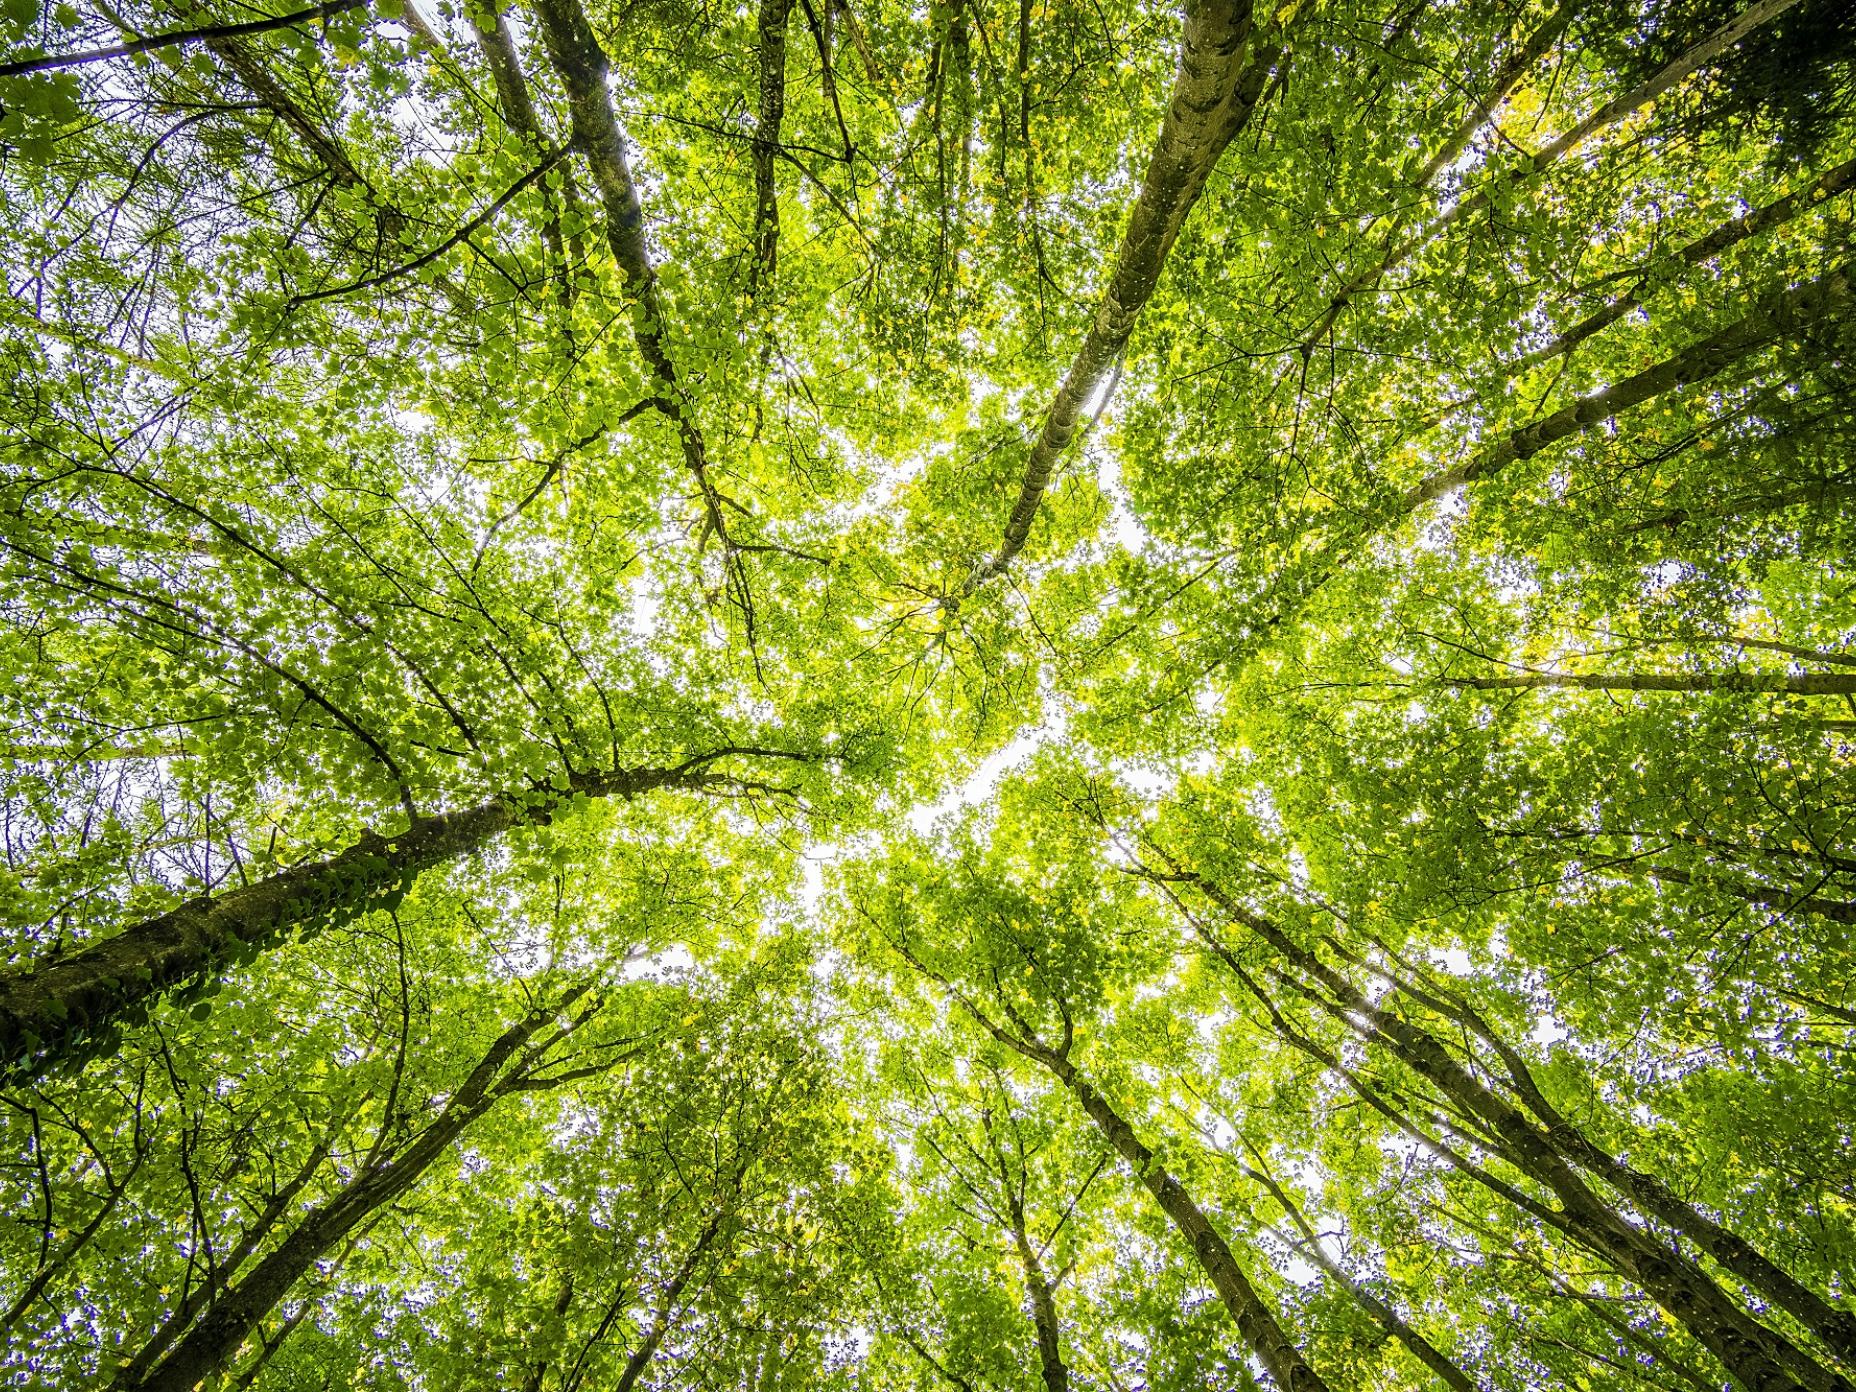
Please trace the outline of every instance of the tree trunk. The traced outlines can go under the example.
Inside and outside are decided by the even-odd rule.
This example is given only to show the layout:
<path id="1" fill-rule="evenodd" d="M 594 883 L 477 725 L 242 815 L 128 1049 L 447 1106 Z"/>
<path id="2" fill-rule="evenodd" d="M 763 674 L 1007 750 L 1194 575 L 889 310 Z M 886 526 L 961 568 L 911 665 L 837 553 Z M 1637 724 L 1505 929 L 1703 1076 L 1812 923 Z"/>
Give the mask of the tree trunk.
<path id="1" fill-rule="evenodd" d="M 755 212 L 750 240 L 754 259 L 749 285 L 754 290 L 762 289 L 772 280 L 776 266 L 780 227 L 775 168 L 784 113 L 787 20 L 792 0 L 761 0 L 758 22 L 759 48 L 759 103 L 752 151 L 755 183 Z"/>
<path id="2" fill-rule="evenodd" d="M 294 1200 L 319 1170 L 336 1142 L 338 1123 L 316 1144 L 292 1178 L 271 1197 L 255 1220 L 247 1227 L 232 1250 L 212 1269 L 204 1283 L 189 1293 L 115 1377 L 118 1384 L 131 1385 L 145 1377 L 170 1346 L 217 1297 L 220 1290 L 232 1280 L 289 1210 Z"/>
<path id="3" fill-rule="evenodd" d="M 640 1343 L 629 1358 L 615 1385 L 615 1392 L 631 1392 L 651 1361 L 669 1330 L 677 1301 L 720 1231 L 722 1217 L 719 1213 L 706 1224 L 680 1266 L 665 1287 L 656 1314 Z"/>
<path id="4" fill-rule="evenodd" d="M 322 921 L 332 912 L 363 909 L 406 887 L 424 868 L 469 854 L 518 824 L 543 822 L 570 794 L 551 794 L 543 799 L 497 796 L 470 808 L 418 819 L 405 830 L 388 836 L 367 830 L 350 847 L 323 861 L 298 865 L 221 895 L 196 899 L 85 946 L 66 959 L 0 975 L 0 1066 L 33 1077 L 56 1061 L 81 1054 L 82 1046 L 136 1005 L 152 1002 L 173 986 L 219 971 L 240 948 L 267 948 L 289 929 Z M 716 754 L 673 768 L 573 776 L 572 793 L 629 798 L 658 787 L 700 787 L 707 777 L 696 770 Z"/>
<path id="5" fill-rule="evenodd" d="M 1747 35 L 1800 2 L 1796 0 L 1761 0 L 1670 62 L 1644 82 L 1598 109 L 1527 160 L 1519 172 L 1523 178 L 1536 178 L 1594 134 L 1646 106 L 1699 69 L 1714 62 Z M 1394 242 L 1376 264 L 1346 281 L 1299 347 L 1309 353 L 1332 328 L 1345 306 L 1454 224 L 1486 211 L 1490 203 L 1490 189 L 1484 188 L 1458 201 L 1410 236 Z"/>
<path id="6" fill-rule="evenodd" d="M 1129 1164 L 1136 1179 L 1148 1190 L 1188 1243 L 1198 1263 L 1212 1281 L 1245 1342 L 1284 1392 L 1327 1392 L 1327 1386 L 1246 1278 L 1223 1237 L 1186 1191 L 1106 1099 L 1080 1073 L 1068 1059 L 1073 1039 L 1071 1017 L 1065 1007 L 1063 1040 L 1054 1048 L 1038 1039 L 1008 1004 L 1006 1013 L 1025 1034 L 1017 1034 L 992 1019 L 946 977 L 934 972 L 903 944 L 891 941 L 906 961 L 936 982 L 997 1041 L 1044 1068 L 1070 1090 L 1113 1149 Z"/>
<path id="7" fill-rule="evenodd" d="M 1023 1270 L 1038 1348 L 1041 1373 L 1047 1392 L 1069 1392 L 1069 1371 L 1061 1355 L 1060 1328 L 1052 1287 L 1029 1239 L 1022 1205 L 1015 1195 L 1008 1195 L 1009 1211 L 1013 1226 L 1013 1237 Z"/>
<path id="8" fill-rule="evenodd" d="M 1675 251 L 1670 259 L 1693 266 L 1704 264 L 1726 250 L 1820 205 L 1822 201 L 1856 184 L 1856 158 L 1831 169 L 1801 189 L 1726 222 Z M 1641 288 L 1636 293 L 1621 295 L 1557 336 L 1553 341 L 1513 361 L 1504 370 L 1504 377 L 1511 377 L 1569 352 L 1643 304 Z M 1647 280 L 1651 270 L 1647 266 L 1642 271 Z"/>
<path id="9" fill-rule="evenodd" d="M 1667 392 L 1710 379 L 1755 352 L 1819 321 L 1848 316 L 1854 308 L 1848 268 L 1845 264 L 1792 288 L 1764 295 L 1742 319 L 1641 372 L 1573 402 L 1554 413 L 1510 433 L 1491 448 L 1458 465 L 1437 472 L 1408 491 L 1386 522 L 1397 520 L 1455 488 L 1491 476 L 1507 466 Z"/>
<path id="10" fill-rule="evenodd" d="M 1105 1098 L 1063 1057 L 1053 1055 L 1040 1061 L 1072 1091 L 1087 1114 L 1185 1238 L 1249 1346 L 1283 1392 L 1326 1392 L 1327 1386 L 1249 1282 L 1225 1240 L 1188 1193 Z"/>
<path id="11" fill-rule="evenodd" d="M 501 1034 L 435 1120 L 401 1151 L 362 1170 L 349 1184 L 313 1211 L 175 1344 L 171 1352 L 145 1377 L 117 1383 L 120 1392 L 186 1392 L 228 1364 L 258 1324 L 327 1251 L 372 1214 L 410 1190 L 459 1135 L 525 1075 L 529 1061 L 520 1059 L 506 1076 L 502 1071 L 533 1037 L 585 991 L 583 986 L 553 1005 L 533 1012 Z"/>
<path id="12" fill-rule="evenodd" d="M 1107 286 L 1083 344 L 1061 384 L 1027 460 L 1018 497 L 1009 515 L 998 552 L 974 568 L 962 591 L 968 595 L 1005 570 L 1022 549 L 1052 472 L 1095 396 L 1106 383 L 1160 277 L 1171 248 L 1225 147 L 1250 119 L 1279 51 L 1258 50 L 1245 65 L 1252 25 L 1249 0 L 1199 0 L 1189 5 L 1181 42 L 1180 60 L 1168 107 Z"/>
<path id="13" fill-rule="evenodd" d="M 1388 1333 L 1397 1339 L 1447 1386 L 1458 1392 L 1478 1392 L 1473 1380 L 1391 1307 L 1354 1279 L 1321 1247 L 1318 1236 L 1297 1206 L 1271 1175 L 1245 1166 L 1244 1172 L 1267 1189 L 1303 1235 L 1305 1251 L 1313 1262 L 1338 1285 Z"/>
<path id="14" fill-rule="evenodd" d="M 1683 1234 L 1746 1285 L 1796 1317 L 1844 1361 L 1856 1367 L 1856 1317 L 1832 1306 L 1737 1235 L 1728 1231 L 1670 1190 L 1660 1179 L 1629 1166 L 1594 1141 L 1555 1107 L 1540 1087 L 1524 1057 L 1475 1008 L 1452 992 L 1420 987 L 1400 976 L 1390 978 L 1398 988 L 1421 1004 L 1462 1025 L 1496 1051 L 1525 1107 L 1540 1121 L 1547 1139 L 1568 1159 L 1600 1177 L 1639 1208 Z M 1388 957 L 1399 960 L 1382 942 Z"/>
<path id="15" fill-rule="evenodd" d="M 1699 1265 L 1623 1216 L 1588 1187 L 1539 1128 L 1460 1065 L 1433 1036 L 1373 1004 L 1339 974 L 1265 918 L 1243 908 L 1215 886 L 1198 879 L 1207 895 L 1332 996 L 1323 1005 L 1356 1029 L 1385 1043 L 1398 1058 L 1441 1090 L 1457 1106 L 1491 1130 L 1509 1161 L 1554 1193 L 1580 1239 L 1616 1265 L 1694 1335 L 1749 1392 L 1787 1392 L 1800 1386 L 1816 1392 L 1854 1392 L 1847 1379 L 1822 1367 L 1789 1340 L 1752 1317 L 1731 1300 Z"/>
<path id="16" fill-rule="evenodd" d="M 362 193 L 373 208 L 379 241 L 375 256 L 396 255 L 403 249 L 401 235 L 411 224 L 406 214 L 365 178 L 336 137 L 327 131 L 294 98 L 251 45 L 236 36 L 209 40 L 206 45 L 283 124 L 293 130 L 330 176 L 342 188 Z M 448 273 L 440 273 L 433 282 L 460 316 L 475 312 L 476 305 Z"/>
<path id="17" fill-rule="evenodd" d="M 1805 892 L 1792 892 L 1780 887 L 1741 884 L 1713 878 L 1696 879 L 1690 872 L 1677 867 L 1649 864 L 1642 867 L 1644 871 L 1657 880 L 1686 885 L 1698 885 L 1735 897 L 1755 906 L 1785 913 L 1797 912 L 1816 915 L 1837 923 L 1856 924 L 1856 901 L 1825 899 Z"/>
<path id="18" fill-rule="evenodd" d="M 545 154 L 550 143 L 540 121 L 507 18 L 493 1 L 485 8 L 466 6 L 465 16 L 490 73 L 505 123 L 512 129 L 527 137 L 537 154 Z M 564 317 L 571 312 L 574 286 L 573 273 L 561 227 L 560 208 L 554 191 L 545 182 L 540 189 L 545 211 L 542 232 L 550 256 L 560 271 L 556 289 Z"/>
<path id="19" fill-rule="evenodd" d="M 1363 520 L 1344 531 L 1326 532 L 1324 545 L 1304 547 L 1308 559 L 1292 564 L 1270 584 L 1268 612 L 1251 626 L 1260 638 L 1289 623 L 1368 540 L 1408 519 L 1417 509 L 1456 488 L 1492 476 L 1510 464 L 1609 421 L 1626 410 L 1668 393 L 1712 378 L 1779 339 L 1856 312 L 1846 265 L 1795 287 L 1763 296 L 1740 321 L 1627 379 L 1576 400 L 1555 412 L 1513 431 L 1468 460 L 1436 472 L 1404 492 L 1391 495 L 1362 510 Z"/>
<path id="20" fill-rule="evenodd" d="M 1548 689 L 1696 692 L 1701 693 L 1734 692 L 1818 695 L 1856 694 L 1856 673 L 1811 673 L 1803 674 L 1722 672 L 1665 674 L 1661 673 L 1576 674 L 1527 672 L 1488 677 L 1448 677 L 1446 684 L 1481 690 Z"/>

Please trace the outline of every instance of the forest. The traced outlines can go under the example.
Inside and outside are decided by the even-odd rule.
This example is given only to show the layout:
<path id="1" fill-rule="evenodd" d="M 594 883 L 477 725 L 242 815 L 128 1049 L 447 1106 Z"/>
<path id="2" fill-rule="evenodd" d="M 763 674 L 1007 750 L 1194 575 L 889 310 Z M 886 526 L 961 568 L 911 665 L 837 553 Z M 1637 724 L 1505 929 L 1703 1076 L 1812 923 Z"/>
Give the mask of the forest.
<path id="1" fill-rule="evenodd" d="M 0 0 L 0 1386 L 55 1392 L 1401 1392 L 1856 1392 L 1856 15 L 1839 0 Z"/>

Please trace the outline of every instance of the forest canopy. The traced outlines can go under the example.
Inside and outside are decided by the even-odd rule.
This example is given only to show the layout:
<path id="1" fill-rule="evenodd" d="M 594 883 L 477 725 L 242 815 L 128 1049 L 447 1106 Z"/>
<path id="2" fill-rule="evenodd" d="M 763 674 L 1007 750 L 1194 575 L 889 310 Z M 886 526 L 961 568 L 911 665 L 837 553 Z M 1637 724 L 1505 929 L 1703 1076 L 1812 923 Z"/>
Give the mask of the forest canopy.
<path id="1" fill-rule="evenodd" d="M 1838 0 L 741 0 L 0 0 L 0 836 L 0 1382 L 35 1389 L 1005 1392 L 1471 1389 L 1853 1392 L 1856 1363 L 1856 25 Z"/>

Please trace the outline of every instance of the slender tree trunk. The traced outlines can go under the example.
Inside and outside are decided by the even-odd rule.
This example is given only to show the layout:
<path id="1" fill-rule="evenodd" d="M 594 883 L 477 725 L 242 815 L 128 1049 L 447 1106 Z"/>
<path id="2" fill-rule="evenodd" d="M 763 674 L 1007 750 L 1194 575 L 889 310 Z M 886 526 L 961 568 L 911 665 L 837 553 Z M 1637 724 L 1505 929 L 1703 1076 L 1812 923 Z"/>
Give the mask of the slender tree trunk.
<path id="1" fill-rule="evenodd" d="M 1222 1235 L 1187 1192 L 1107 1100 L 1063 1056 L 1053 1053 L 1038 1060 L 1068 1087 L 1093 1122 L 1184 1237 L 1248 1344 L 1283 1392 L 1326 1392 L 1327 1386 L 1245 1276 Z"/>
<path id="2" fill-rule="evenodd" d="M 565 89 L 572 122 L 574 143 L 589 161 L 605 213 L 607 240 L 637 306 L 631 317 L 634 340 L 660 388 L 676 426 L 685 463 L 702 494 L 708 528 L 726 544 L 728 538 L 722 500 L 710 478 L 705 438 L 665 342 L 666 315 L 645 234 L 643 206 L 631 172 L 626 140 L 614 114 L 608 84 L 610 65 L 578 0 L 538 0 L 533 10 L 549 57 Z"/>
<path id="3" fill-rule="evenodd" d="M 1457 465 L 1442 469 L 1408 491 L 1387 522 L 1403 517 L 1454 488 L 1491 476 L 1509 465 L 1665 393 L 1712 378 L 1757 351 L 1816 322 L 1846 316 L 1855 311 L 1847 266 L 1839 266 L 1799 285 L 1763 296 L 1741 320 L 1631 377 L 1575 401 L 1553 413 L 1507 435 L 1490 448 Z"/>
<path id="4" fill-rule="evenodd" d="M 1594 1143 L 1582 1130 L 1554 1113 L 1547 1127 L 1547 1135 L 1560 1150 L 1592 1172 L 1603 1177 L 1642 1210 L 1680 1232 L 1726 1270 L 1767 1299 L 1792 1314 L 1848 1364 L 1856 1367 L 1856 1318 L 1847 1311 L 1835 1309 L 1742 1238 L 1725 1229 L 1669 1190 L 1660 1179 L 1632 1168 Z"/>
<path id="5" fill-rule="evenodd" d="M 1797 4 L 1800 0 L 1759 0 L 1643 82 L 1605 104 L 1527 160 L 1520 172 L 1525 178 L 1536 178 L 1595 134 L 1644 107 L 1702 67 L 1712 64 L 1748 34 Z M 1394 241 L 1375 264 L 1351 278 L 1336 292 L 1327 309 L 1299 345 L 1306 354 L 1329 332 L 1347 304 L 1456 223 L 1487 211 L 1491 192 L 1485 188 L 1459 200 L 1410 236 Z"/>
<path id="6" fill-rule="evenodd" d="M 531 1362 L 522 1384 L 523 1392 L 542 1392 L 542 1384 L 549 1365 L 548 1357 L 538 1357 Z M 570 1270 L 563 1276 L 561 1289 L 552 1307 L 556 1322 L 563 1320 L 572 1302 L 574 1294 L 573 1274 Z"/>
<path id="7" fill-rule="evenodd" d="M 1327 1386 L 1245 1276 L 1227 1242 L 1181 1184 L 1105 1098 L 1069 1060 L 1073 1036 L 1066 1008 L 1064 1036 L 1055 1048 L 1037 1039 L 1008 1005 L 1007 1014 L 1024 1034 L 1015 1033 L 991 1018 L 946 977 L 936 973 L 902 943 L 892 942 L 911 965 L 941 985 L 946 992 L 1000 1043 L 1046 1069 L 1071 1092 L 1117 1154 L 1123 1158 L 1187 1242 L 1232 1317 L 1247 1347 L 1255 1354 L 1283 1392 L 1327 1392 Z"/>
<path id="8" fill-rule="evenodd" d="M 751 238 L 754 260 L 750 280 L 751 289 L 757 291 L 771 282 L 776 268 L 780 228 L 776 177 L 776 161 L 784 113 L 787 20 L 792 0 L 761 0 L 758 21 L 759 51 L 759 103 L 752 151 L 755 183 L 755 210 Z"/>
<path id="9" fill-rule="evenodd" d="M 614 1386 L 614 1392 L 631 1392 L 649 1365 L 669 1330 L 676 1310 L 676 1303 L 720 1232 L 722 1215 L 718 1214 L 707 1223 L 683 1261 L 664 1289 L 656 1312 L 638 1347 L 632 1353 Z"/>
<path id="10" fill-rule="evenodd" d="M 1299 1208 L 1271 1175 L 1246 1166 L 1243 1171 L 1267 1189 L 1304 1237 L 1303 1249 L 1314 1263 L 1339 1286 L 1389 1334 L 1396 1338 L 1445 1385 L 1459 1392 L 1478 1392 L 1473 1380 L 1391 1307 L 1354 1279 L 1322 1248 L 1318 1236 Z"/>
<path id="11" fill-rule="evenodd" d="M 671 769 L 648 769 L 573 776 L 570 794 L 495 797 L 473 807 L 415 820 L 406 830 L 388 835 L 365 831 L 353 845 L 326 860 L 296 866 L 217 896 L 193 900 L 85 946 L 68 958 L 0 975 L 0 1066 L 34 1076 L 56 1061 L 79 1055 L 87 1042 L 134 1007 L 150 1003 L 175 985 L 219 971 L 239 950 L 271 947 L 286 931 L 321 921 L 333 912 L 364 909 L 405 888 L 425 868 L 469 854 L 516 825 L 542 822 L 570 796 L 631 798 L 658 787 L 702 787 L 711 777 L 698 770 L 719 755 L 710 755 Z"/>
<path id="12" fill-rule="evenodd" d="M 1817 1392 L 1853 1392 L 1846 1378 L 1821 1366 L 1792 1342 L 1746 1313 L 1695 1263 L 1619 1213 L 1584 1183 L 1542 1131 L 1465 1069 L 1429 1034 L 1370 1002 L 1349 982 L 1267 919 L 1243 908 L 1215 886 L 1198 879 L 1200 887 L 1235 919 L 1251 929 L 1332 998 L 1320 1002 L 1355 1029 L 1387 1044 L 1395 1055 L 1493 1133 L 1509 1161 L 1554 1193 L 1578 1235 L 1631 1278 L 1698 1339 L 1749 1392 L 1786 1392 L 1799 1386 Z M 1208 942 L 1220 956 L 1228 956 L 1213 939 Z"/>
<path id="13" fill-rule="evenodd" d="M 1007 520 L 999 549 L 969 575 L 962 593 L 970 594 L 1006 569 L 1022 549 L 1050 477 L 1092 401 L 1110 379 L 1141 312 L 1154 291 L 1172 247 L 1225 147 L 1250 119 L 1280 52 L 1271 48 L 1250 54 L 1251 0 L 1196 0 L 1188 5 L 1177 72 L 1168 107 L 1109 280 L 1083 344 L 1061 384 L 1027 460 L 1018 497 Z"/>
<path id="14" fill-rule="evenodd" d="M 1539 1119 L 1548 1140 L 1568 1159 L 1600 1177 L 1639 1208 L 1681 1233 L 1742 1282 L 1797 1318 L 1846 1363 L 1856 1367 L 1856 1316 L 1835 1308 L 1748 1243 L 1675 1194 L 1660 1179 L 1629 1166 L 1596 1142 L 1549 1101 L 1520 1052 L 1497 1032 L 1480 1012 L 1453 993 L 1431 992 L 1397 976 L 1393 983 L 1424 1005 L 1461 1024 L 1495 1050 L 1524 1105 Z"/>
<path id="15" fill-rule="evenodd" d="M 1799 675 L 1745 672 L 1577 674 L 1528 672 L 1486 677 L 1446 677 L 1447 684 L 1481 690 L 1562 689 L 1715 693 L 1733 692 L 1820 695 L 1856 694 L 1856 673 L 1810 673 Z"/>
<path id="16" fill-rule="evenodd" d="M 1573 1288 L 1556 1272 L 1543 1268 L 1558 1289 L 1615 1334 L 1653 1359 L 1667 1367 L 1697 1392 L 1719 1392 L 1719 1383 L 1712 1383 L 1686 1361 L 1677 1356 L 1667 1345 L 1668 1341 L 1653 1338 L 1605 1309 L 1603 1300 L 1593 1298 Z"/>
<path id="17" fill-rule="evenodd" d="M 1061 1355 L 1060 1328 L 1052 1286 L 1029 1239 L 1023 1207 L 1015 1194 L 1008 1194 L 1009 1215 L 1012 1221 L 1012 1233 L 1023 1271 L 1038 1348 L 1041 1373 L 1047 1392 L 1069 1392 L 1069 1371 Z"/>
<path id="18" fill-rule="evenodd" d="M 1691 266 L 1704 264 L 1726 250 L 1820 205 L 1826 199 L 1856 185 L 1856 158 L 1831 169 L 1800 189 L 1730 220 L 1675 251 L 1670 259 Z M 1504 376 L 1513 376 L 1567 353 L 1644 304 L 1641 288 L 1637 293 L 1621 295 L 1559 335 L 1553 341 L 1513 361 L 1504 370 Z"/>
<path id="19" fill-rule="evenodd" d="M 1492 477 L 1510 464 L 1598 426 L 1629 409 L 1676 390 L 1708 380 L 1782 338 L 1856 311 L 1846 265 L 1802 284 L 1763 296 L 1741 320 L 1630 378 L 1576 400 L 1557 411 L 1505 435 L 1478 455 L 1436 472 L 1401 494 L 1392 494 L 1364 510 L 1364 519 L 1346 530 L 1328 532 L 1326 545 L 1306 548 L 1308 558 L 1285 571 L 1271 586 L 1269 610 L 1252 628 L 1265 636 L 1290 621 L 1368 540 L 1401 523 L 1422 506 L 1463 485 Z"/>
<path id="20" fill-rule="evenodd" d="M 398 255 L 403 251 L 401 235 L 410 225 L 408 216 L 369 183 L 336 137 L 324 129 L 285 87 L 255 49 L 239 37 L 208 40 L 207 46 L 269 110 L 293 131 L 340 187 L 365 194 L 369 205 L 374 207 L 379 244 L 375 256 Z M 456 311 L 464 315 L 476 309 L 473 301 L 447 272 L 438 274 L 433 282 Z"/>
<path id="21" fill-rule="evenodd" d="M 1856 924 L 1856 902 L 1826 899 L 1805 893 L 1794 893 L 1778 887 L 1740 884 L 1711 878 L 1698 881 L 1687 871 L 1673 866 L 1645 865 L 1643 870 L 1656 879 L 1684 885 L 1699 884 L 1743 900 L 1752 905 L 1787 913 L 1795 912 L 1819 916 L 1838 923 Z"/>
<path id="22" fill-rule="evenodd" d="M 526 136 L 537 154 L 545 154 L 550 142 L 541 124 L 506 15 L 493 2 L 487 9 L 468 4 L 464 14 L 491 75 L 505 122 L 514 130 Z M 563 237 L 558 203 L 555 192 L 545 182 L 540 189 L 545 209 L 542 231 L 550 256 L 560 270 L 558 282 L 559 301 L 564 314 L 571 310 L 574 286 Z"/>
<path id="23" fill-rule="evenodd" d="M 264 1335 L 261 1325 L 256 1331 L 259 1347 L 257 1356 L 238 1372 L 231 1386 L 241 1392 L 255 1385 L 265 1368 L 283 1345 L 314 1310 L 313 1296 L 307 1294 L 297 1301 L 296 1307 L 271 1335 Z M 324 1290 L 337 1278 L 344 1264 L 356 1248 L 373 1230 L 382 1215 L 376 1215 L 373 1219 L 359 1226 L 343 1245 L 342 1250 L 323 1264 L 321 1286 Z"/>
<path id="24" fill-rule="evenodd" d="M 312 1150 L 291 1180 L 275 1193 L 257 1217 L 240 1236 L 238 1243 L 213 1269 L 206 1282 L 189 1293 L 116 1376 L 115 1382 L 130 1387 L 145 1377 L 178 1336 L 194 1322 L 202 1310 L 208 1308 L 221 1289 L 234 1278 L 282 1218 L 328 1156 L 336 1138 L 336 1125 Z"/>
<path id="25" fill-rule="evenodd" d="M 534 1037 L 585 991 L 582 987 L 548 1008 L 538 1009 L 502 1033 L 438 1116 L 405 1148 L 362 1170 L 349 1184 L 314 1210 L 179 1340 L 168 1355 L 144 1377 L 115 1384 L 123 1392 L 190 1392 L 199 1382 L 226 1366 L 255 1328 L 324 1254 L 367 1218 L 408 1191 L 471 1123 L 522 1080 L 530 1058 L 517 1058 Z"/>

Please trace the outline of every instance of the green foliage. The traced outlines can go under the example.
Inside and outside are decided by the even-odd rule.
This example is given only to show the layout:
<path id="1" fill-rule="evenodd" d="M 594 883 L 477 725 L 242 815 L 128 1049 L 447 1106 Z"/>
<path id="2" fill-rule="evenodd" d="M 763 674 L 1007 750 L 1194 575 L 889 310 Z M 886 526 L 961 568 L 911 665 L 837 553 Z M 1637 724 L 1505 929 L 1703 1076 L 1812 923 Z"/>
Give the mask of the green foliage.
<path id="1" fill-rule="evenodd" d="M 1234 19 L 1263 94 L 1167 246 L 1122 244 L 1184 187 L 1159 131 L 1199 135 L 1178 11 L 1080 1 L 587 6 L 606 77 L 573 61 L 577 0 L 272 7 L 0 3 L 0 1045 L 0 1379 L 31 1388 L 920 1390 L 1847 1387 L 1856 1374 L 1856 581 L 1851 24 L 1828 0 L 1759 6 L 1744 37 L 1709 46 L 1740 5 L 1191 4 Z M 1025 469 L 1087 335 L 1126 338 L 1043 483 Z M 1022 489 L 1037 501 L 1024 549 L 980 580 Z M 1147 257 L 1153 290 L 1130 325 L 1106 285 Z"/>

